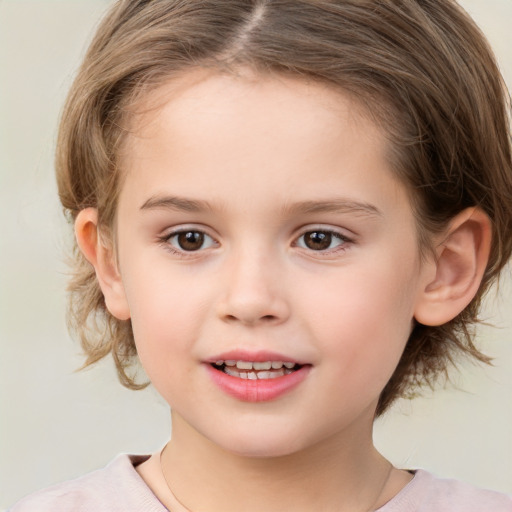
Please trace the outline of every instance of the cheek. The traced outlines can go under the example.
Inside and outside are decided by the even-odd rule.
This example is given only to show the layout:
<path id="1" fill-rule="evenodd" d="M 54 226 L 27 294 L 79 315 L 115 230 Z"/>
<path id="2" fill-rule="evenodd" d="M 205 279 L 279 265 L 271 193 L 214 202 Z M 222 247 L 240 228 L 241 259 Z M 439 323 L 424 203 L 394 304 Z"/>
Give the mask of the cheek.
<path id="1" fill-rule="evenodd" d="M 327 363 L 332 365 L 333 371 L 338 374 L 340 381 L 347 380 L 366 386 L 370 382 L 374 383 L 375 388 L 383 388 L 391 376 L 400 358 L 410 333 L 413 313 L 413 300 L 414 288 L 411 284 L 413 274 L 405 272 L 400 274 L 388 267 L 384 270 L 375 269 L 371 272 L 352 272 L 339 281 L 333 280 L 325 285 L 322 291 L 309 299 L 310 326 L 314 326 L 315 336 L 322 345 Z"/>
<path id="2" fill-rule="evenodd" d="M 195 287 L 189 278 L 177 275 L 169 275 L 168 269 L 150 265 L 141 270 L 132 265 L 125 287 L 130 308 L 132 327 L 139 357 L 144 368 L 152 381 L 157 381 L 185 371 L 193 361 L 193 341 L 199 337 L 204 315 L 207 314 L 205 287 Z"/>

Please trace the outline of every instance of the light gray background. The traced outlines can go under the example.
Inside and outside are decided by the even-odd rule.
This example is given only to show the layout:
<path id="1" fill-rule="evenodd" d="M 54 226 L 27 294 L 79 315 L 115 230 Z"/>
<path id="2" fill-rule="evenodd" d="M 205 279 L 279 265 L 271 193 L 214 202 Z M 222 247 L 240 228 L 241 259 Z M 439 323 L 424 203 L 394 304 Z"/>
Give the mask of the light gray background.
<path id="1" fill-rule="evenodd" d="M 60 212 L 53 175 L 53 152 L 58 115 L 71 80 L 96 23 L 109 2 L 104 0 L 0 0 L 0 416 L 0 510 L 28 492 L 102 466 L 120 452 L 149 452 L 158 449 L 168 439 L 169 423 L 167 405 L 151 389 L 140 392 L 127 391 L 118 384 L 109 360 L 91 370 L 78 373 L 73 372 L 81 363 L 78 347 L 67 335 L 64 318 L 66 271 L 63 255 L 70 238 Z M 479 485 L 512 493 L 512 281 L 509 274 L 503 282 L 500 300 L 491 300 L 486 316 L 500 328 L 482 328 L 479 343 L 496 359 L 494 369 L 464 365 L 454 380 L 459 389 L 442 390 L 413 402 L 402 402 L 376 424 L 376 444 L 398 466 L 423 467 L 443 475 L 459 478 Z M 509 85 L 512 81 L 511 25 L 512 19 L 512 0 L 463 0 L 463 4 L 476 19 L 492 43 Z"/>

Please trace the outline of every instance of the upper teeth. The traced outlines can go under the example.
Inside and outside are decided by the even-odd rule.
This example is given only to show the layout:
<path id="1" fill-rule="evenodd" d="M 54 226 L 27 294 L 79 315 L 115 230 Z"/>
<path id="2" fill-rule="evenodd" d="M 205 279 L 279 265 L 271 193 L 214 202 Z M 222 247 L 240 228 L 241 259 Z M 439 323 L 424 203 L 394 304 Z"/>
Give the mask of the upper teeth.
<path id="1" fill-rule="evenodd" d="M 290 362 L 275 361 L 255 362 L 246 361 L 226 360 L 218 360 L 215 365 L 220 366 L 225 365 L 231 367 L 235 366 L 239 369 L 244 370 L 261 370 L 280 369 L 284 366 L 286 368 L 290 369 L 294 367 L 296 363 Z"/>

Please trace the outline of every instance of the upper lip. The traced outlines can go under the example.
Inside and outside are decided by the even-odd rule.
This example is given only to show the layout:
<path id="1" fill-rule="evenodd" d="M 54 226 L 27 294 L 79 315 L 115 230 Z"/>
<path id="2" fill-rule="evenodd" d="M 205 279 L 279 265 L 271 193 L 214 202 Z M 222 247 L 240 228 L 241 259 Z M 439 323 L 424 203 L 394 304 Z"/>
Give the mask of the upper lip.
<path id="1" fill-rule="evenodd" d="M 214 363 L 218 361 L 222 361 L 231 360 L 236 361 L 259 362 L 273 361 L 290 362 L 300 365 L 308 364 L 290 356 L 275 352 L 262 350 L 258 351 L 251 351 L 240 349 L 236 350 L 232 350 L 220 353 L 206 360 L 207 363 Z"/>

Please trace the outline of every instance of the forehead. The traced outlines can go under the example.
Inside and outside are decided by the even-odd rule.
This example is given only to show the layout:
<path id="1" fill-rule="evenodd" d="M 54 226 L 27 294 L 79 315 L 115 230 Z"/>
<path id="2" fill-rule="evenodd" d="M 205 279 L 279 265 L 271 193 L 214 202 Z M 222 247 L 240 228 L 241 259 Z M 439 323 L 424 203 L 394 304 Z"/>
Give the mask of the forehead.
<path id="1" fill-rule="evenodd" d="M 224 72 L 201 68 L 195 68 L 172 78 L 135 100 L 133 107 L 129 109 L 128 117 L 130 121 L 129 133 L 136 136 L 151 136 L 152 129 L 160 130 L 159 124 L 168 121 L 171 113 L 176 127 L 181 130 L 187 127 L 191 115 L 207 116 L 205 122 L 219 116 L 224 120 L 233 120 L 235 115 L 246 120 L 244 124 L 256 129 L 258 121 L 268 126 L 275 116 L 282 118 L 301 117 L 310 123 L 315 120 L 325 125 L 326 121 L 337 123 L 339 116 L 349 117 L 352 125 L 364 123 L 373 133 L 379 130 L 372 124 L 370 108 L 366 107 L 355 95 L 351 95 L 330 84 L 307 78 L 300 78 L 277 73 L 261 74 L 245 68 L 230 72 Z M 195 124 L 196 132 L 202 125 Z M 261 106 L 267 107 L 263 112 Z"/>
<path id="2" fill-rule="evenodd" d="M 206 70 L 196 70 L 168 82 L 146 96 L 134 115 L 122 155 L 122 168 L 139 198 L 165 192 L 170 188 L 177 189 L 188 195 L 207 194 L 197 199 L 231 199 L 249 200 L 260 194 L 275 202 L 288 202 L 292 194 L 296 200 L 314 200 L 316 196 L 328 195 L 341 186 L 356 196 L 362 195 L 366 183 L 377 193 L 392 198 L 402 187 L 394 177 L 387 157 L 389 145 L 383 131 L 371 121 L 359 102 L 352 97 L 324 84 L 278 75 L 264 76 L 244 71 L 237 75 L 216 73 Z M 382 180 L 376 188 L 376 177 Z"/>

